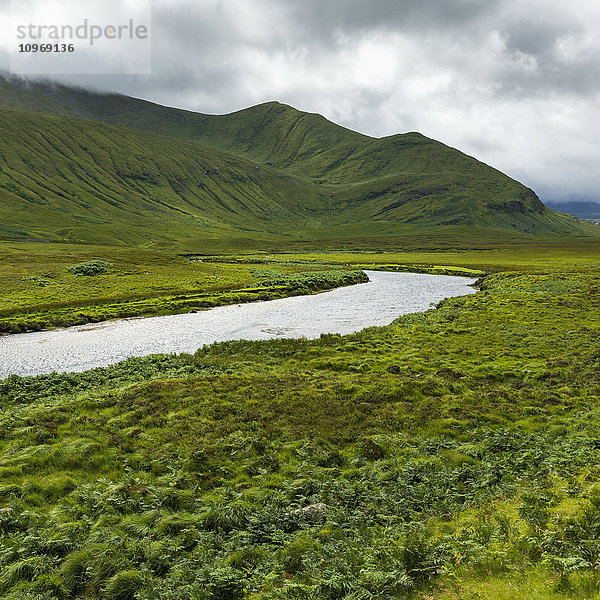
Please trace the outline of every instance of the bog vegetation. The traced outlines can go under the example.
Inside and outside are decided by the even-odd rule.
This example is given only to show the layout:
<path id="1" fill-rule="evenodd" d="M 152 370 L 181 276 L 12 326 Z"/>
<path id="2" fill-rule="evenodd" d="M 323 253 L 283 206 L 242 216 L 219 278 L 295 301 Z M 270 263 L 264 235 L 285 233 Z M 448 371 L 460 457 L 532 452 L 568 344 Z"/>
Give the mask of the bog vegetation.
<path id="1" fill-rule="evenodd" d="M 550 255 L 546 252 L 506 251 L 425 254 L 308 254 L 237 261 L 190 263 L 185 268 L 238 269 L 242 277 L 281 285 L 281 272 L 304 268 L 312 260 L 313 278 L 357 265 L 482 270 L 479 294 L 443 301 L 434 311 L 401 317 L 388 327 L 368 329 L 352 336 L 324 335 L 318 340 L 237 341 L 210 345 L 191 355 L 153 356 L 83 373 L 7 378 L 0 385 L 0 596 L 12 600 L 56 599 L 165 600 L 440 598 L 597 598 L 600 588 L 600 351 L 600 262 L 595 250 Z M 112 254 L 110 271 L 89 280 L 115 276 L 120 264 Z"/>

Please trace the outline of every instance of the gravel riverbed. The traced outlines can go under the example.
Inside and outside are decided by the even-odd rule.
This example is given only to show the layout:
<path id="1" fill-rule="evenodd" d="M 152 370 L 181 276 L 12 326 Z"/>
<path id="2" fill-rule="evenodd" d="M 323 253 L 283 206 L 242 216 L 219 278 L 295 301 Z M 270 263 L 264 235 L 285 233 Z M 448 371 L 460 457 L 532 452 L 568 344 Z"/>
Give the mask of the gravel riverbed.
<path id="1" fill-rule="evenodd" d="M 387 325 L 402 314 L 424 311 L 444 298 L 474 293 L 474 280 L 462 277 L 371 271 L 367 271 L 369 282 L 313 295 L 293 297 L 270 301 L 220 307 L 195 313 L 143 318 L 126 319 L 53 330 L 12 335 L 0 337 L 0 379 L 12 374 L 33 375 L 54 372 L 82 371 L 118 362 L 129 357 L 163 353 L 193 352 L 201 346 L 212 342 L 239 339 L 268 339 L 280 337 L 297 337 L 315 338 L 324 333 L 349 334 L 371 326 Z"/>

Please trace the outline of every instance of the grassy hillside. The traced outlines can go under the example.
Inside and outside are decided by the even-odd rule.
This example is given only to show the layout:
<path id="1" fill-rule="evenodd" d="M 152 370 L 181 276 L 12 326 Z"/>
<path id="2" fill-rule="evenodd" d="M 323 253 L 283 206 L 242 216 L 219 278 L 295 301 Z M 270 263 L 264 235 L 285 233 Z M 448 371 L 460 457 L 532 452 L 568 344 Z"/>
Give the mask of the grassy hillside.
<path id="1" fill-rule="evenodd" d="M 599 589 L 600 473 L 598 334 L 598 250 L 588 255 L 582 247 L 561 253 L 489 250 L 463 255 L 467 265 L 506 270 L 484 278 L 478 294 L 443 302 L 437 310 L 401 317 L 394 324 L 348 336 L 325 336 L 318 340 L 219 343 L 190 355 L 152 357 L 86 373 L 9 379 L 0 384 L 0 546 L 0 594 L 8 600 L 104 599 L 179 600 L 411 598 L 415 600 L 596 598 Z M 302 260 L 404 265 L 412 255 L 305 255 Z M 455 264 L 459 258 L 448 252 L 432 256 L 412 252 L 414 261 L 428 266 Z"/>
<path id="2" fill-rule="evenodd" d="M 0 109 L 0 186 L 3 233 L 5 237 L 19 237 L 28 234 L 34 237 L 103 243 L 118 242 L 131 245 L 169 243 L 196 246 L 200 239 L 245 238 L 259 237 L 277 239 L 320 213 L 324 197 L 317 194 L 314 185 L 298 177 L 292 178 L 271 169 L 259 169 L 252 163 L 214 150 L 152 134 L 75 118 L 22 112 L 11 109 Z"/>
<path id="3" fill-rule="evenodd" d="M 205 115 L 168 108 L 119 95 L 104 95 L 48 84 L 32 84 L 0 79 L 0 104 L 14 107 L 1 109 L 0 166 L 0 236 L 7 238 L 32 237 L 101 243 L 160 244 L 186 249 L 244 248 L 293 245 L 299 241 L 338 240 L 350 243 L 357 237 L 418 236 L 428 231 L 459 238 L 483 236 L 502 239 L 523 239 L 533 235 L 599 236 L 598 229 L 547 209 L 530 190 L 496 170 L 445 145 L 415 133 L 376 139 L 342 128 L 317 115 L 304 113 L 278 103 L 267 103 L 228 115 Z"/>

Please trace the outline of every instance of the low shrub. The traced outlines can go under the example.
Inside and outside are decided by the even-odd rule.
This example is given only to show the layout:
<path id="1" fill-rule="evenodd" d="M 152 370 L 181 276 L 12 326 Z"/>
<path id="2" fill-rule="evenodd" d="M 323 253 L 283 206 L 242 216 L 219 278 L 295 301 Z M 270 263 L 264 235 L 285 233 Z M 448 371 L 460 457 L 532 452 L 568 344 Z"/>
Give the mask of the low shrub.
<path id="1" fill-rule="evenodd" d="M 68 271 L 73 274 L 79 276 L 95 276 L 108 273 L 112 265 L 109 262 L 95 259 L 74 265 L 68 268 Z"/>

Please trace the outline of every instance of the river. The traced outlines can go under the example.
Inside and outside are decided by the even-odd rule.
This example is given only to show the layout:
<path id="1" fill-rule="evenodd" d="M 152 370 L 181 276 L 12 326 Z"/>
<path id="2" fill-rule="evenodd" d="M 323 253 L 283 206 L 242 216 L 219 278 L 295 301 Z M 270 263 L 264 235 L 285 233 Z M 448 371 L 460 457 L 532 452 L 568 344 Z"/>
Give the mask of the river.
<path id="1" fill-rule="evenodd" d="M 323 333 L 349 334 L 371 326 L 385 326 L 402 314 L 424 311 L 444 298 L 474 293 L 473 280 L 462 277 L 373 271 L 366 271 L 371 281 L 317 294 L 269 301 L 219 307 L 195 313 L 143 318 L 132 318 L 46 331 L 11 335 L 0 337 L 0 379 L 14 373 L 22 376 L 58 372 L 82 371 L 115 363 L 130 357 L 162 353 L 193 352 L 203 345 L 214 342 L 238 339 L 260 340 L 285 337 L 317 338 Z"/>

